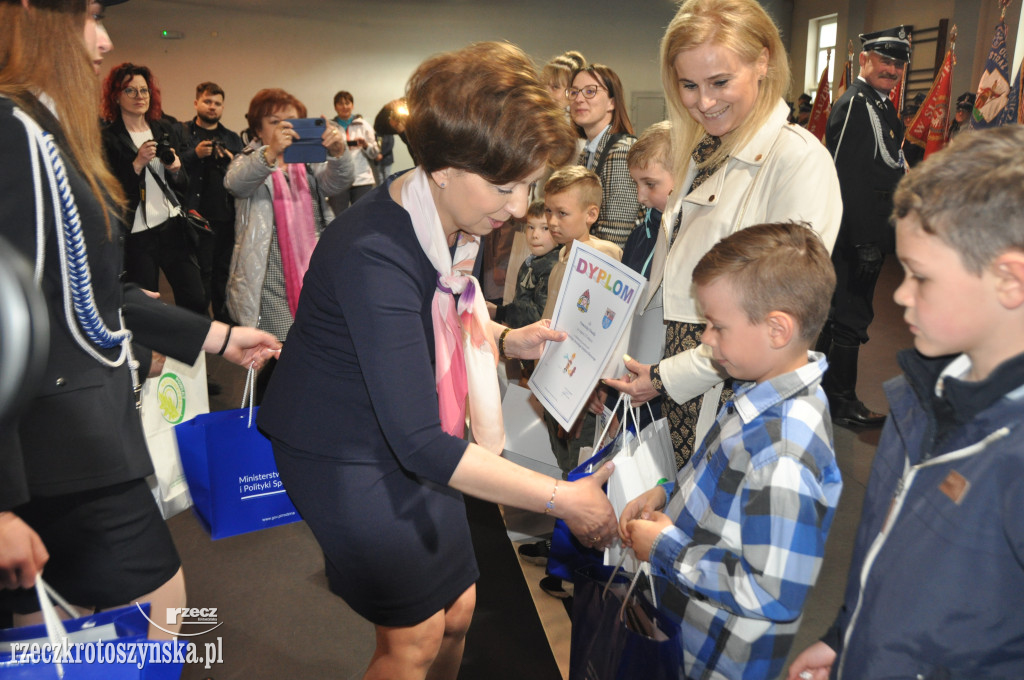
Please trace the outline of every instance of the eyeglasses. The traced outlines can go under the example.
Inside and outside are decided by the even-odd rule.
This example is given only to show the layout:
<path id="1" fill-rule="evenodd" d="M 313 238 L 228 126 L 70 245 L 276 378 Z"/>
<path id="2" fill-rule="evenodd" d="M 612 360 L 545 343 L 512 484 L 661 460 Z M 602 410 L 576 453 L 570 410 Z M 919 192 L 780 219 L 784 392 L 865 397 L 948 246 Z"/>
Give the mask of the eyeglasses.
<path id="1" fill-rule="evenodd" d="M 575 100 L 578 95 L 582 94 L 584 98 L 589 100 L 594 98 L 599 90 L 606 90 L 608 89 L 601 86 L 588 86 L 583 88 L 569 88 L 565 90 L 565 94 L 570 101 Z"/>
<path id="2" fill-rule="evenodd" d="M 123 90 L 124 94 L 131 98 L 148 98 L 150 95 L 150 90 L 146 88 L 137 88 L 130 86 Z"/>

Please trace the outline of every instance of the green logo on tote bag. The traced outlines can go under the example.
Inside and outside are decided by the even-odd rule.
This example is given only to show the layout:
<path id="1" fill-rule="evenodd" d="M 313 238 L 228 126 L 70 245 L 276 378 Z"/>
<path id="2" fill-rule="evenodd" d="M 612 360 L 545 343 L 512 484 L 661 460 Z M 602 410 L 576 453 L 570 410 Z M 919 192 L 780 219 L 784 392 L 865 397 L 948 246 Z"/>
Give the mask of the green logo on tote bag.
<path id="1" fill-rule="evenodd" d="M 165 420 L 171 424 L 179 424 L 184 418 L 186 407 L 186 391 L 182 381 L 175 373 L 163 373 L 158 384 L 157 395 L 160 410 Z"/>

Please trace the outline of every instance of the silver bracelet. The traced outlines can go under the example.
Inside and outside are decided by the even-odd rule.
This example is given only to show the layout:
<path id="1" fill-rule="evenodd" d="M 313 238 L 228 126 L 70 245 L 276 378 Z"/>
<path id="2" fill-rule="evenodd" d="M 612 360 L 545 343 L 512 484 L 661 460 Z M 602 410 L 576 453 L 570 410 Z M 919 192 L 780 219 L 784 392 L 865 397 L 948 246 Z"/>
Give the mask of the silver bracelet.
<path id="1" fill-rule="evenodd" d="M 557 492 L 559 480 L 556 479 L 552 493 L 550 498 L 545 507 L 544 513 L 548 514 L 555 509 L 555 497 Z"/>

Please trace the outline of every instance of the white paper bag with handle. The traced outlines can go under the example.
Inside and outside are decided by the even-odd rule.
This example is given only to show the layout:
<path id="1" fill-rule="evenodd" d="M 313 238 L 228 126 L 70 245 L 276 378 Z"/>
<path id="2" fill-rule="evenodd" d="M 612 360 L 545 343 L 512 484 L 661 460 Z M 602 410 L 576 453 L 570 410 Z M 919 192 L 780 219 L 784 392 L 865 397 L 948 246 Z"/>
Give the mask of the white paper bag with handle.
<path id="1" fill-rule="evenodd" d="M 209 413 L 209 402 L 207 390 L 205 353 L 201 352 L 198 360 L 191 366 L 167 357 L 162 374 L 158 377 L 150 378 L 144 383 L 142 393 L 142 423 L 155 473 L 146 479 L 164 518 L 169 518 L 193 506 L 182 467 L 174 427 L 201 414 Z"/>

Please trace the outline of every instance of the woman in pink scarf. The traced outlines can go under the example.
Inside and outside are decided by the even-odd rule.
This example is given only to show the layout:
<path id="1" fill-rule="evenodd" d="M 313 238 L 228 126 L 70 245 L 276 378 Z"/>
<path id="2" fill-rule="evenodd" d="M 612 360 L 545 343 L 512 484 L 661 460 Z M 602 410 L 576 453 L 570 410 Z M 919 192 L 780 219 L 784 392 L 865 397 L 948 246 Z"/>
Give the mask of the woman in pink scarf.
<path id="1" fill-rule="evenodd" d="M 324 233 L 311 260 L 292 330 L 259 415 L 259 426 L 272 439 L 282 481 L 324 551 L 329 587 L 377 628 L 377 646 L 365 678 L 456 678 L 475 601 L 476 566 L 461 493 L 561 517 L 585 543 L 602 547 L 616 534 L 615 518 L 600 487 L 611 472 L 610 467 L 581 482 L 561 482 L 518 466 L 501 457 L 504 439 L 496 373 L 497 357 L 537 358 L 546 342 L 564 339 L 544 321 L 513 331 L 489 321 L 479 285 L 471 274 L 480 239 L 526 211 L 530 185 L 550 167 L 570 163 L 576 144 L 563 112 L 538 81 L 533 66 L 522 52 L 507 44 L 481 43 L 430 59 L 419 67 L 407 85 L 409 143 L 420 165 L 372 191 L 345 212 Z M 473 444 L 464 436 L 468 411 Z"/>
<path id="2" fill-rule="evenodd" d="M 281 89 L 263 89 L 252 98 L 246 117 L 249 127 L 243 134 L 250 142 L 232 161 L 225 175 L 225 186 L 236 198 L 235 244 L 226 289 L 226 304 L 231 317 L 238 323 L 260 327 L 285 342 L 294 317 L 304 276 L 317 238 L 326 226 L 326 199 L 346 191 L 352 183 L 353 167 L 348 155 L 345 134 L 336 123 L 325 121 L 320 143 L 328 150 L 323 163 L 287 163 L 284 157 L 286 149 L 293 144 L 298 135 L 289 120 L 306 117 L 306 107 L 298 99 Z M 261 399 L 275 364 L 271 361 L 257 379 L 257 404 Z"/>

